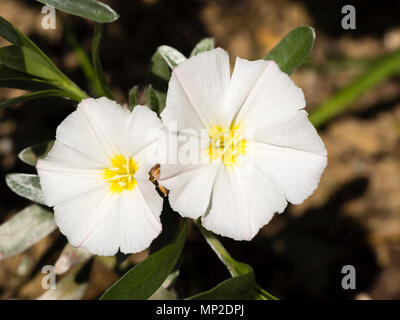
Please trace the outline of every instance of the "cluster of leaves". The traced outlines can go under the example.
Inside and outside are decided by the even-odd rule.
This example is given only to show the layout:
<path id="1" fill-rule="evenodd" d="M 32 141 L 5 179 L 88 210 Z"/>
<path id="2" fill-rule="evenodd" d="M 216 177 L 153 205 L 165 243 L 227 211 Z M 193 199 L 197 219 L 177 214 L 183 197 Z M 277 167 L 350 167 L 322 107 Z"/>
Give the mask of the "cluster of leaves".
<path id="1" fill-rule="evenodd" d="M 58 69 L 39 47 L 6 20 L 0 17 L 0 36 L 12 44 L 0 49 L 0 87 L 17 88 L 32 90 L 28 94 L 0 103 L 0 107 L 46 96 L 56 96 L 73 100 L 78 102 L 89 96 Z M 0 226 L 0 260 L 20 253 L 26 250 L 56 229 L 53 214 L 50 208 L 45 207 L 38 176 L 18 173 L 6 176 L 6 183 L 15 193 L 36 203 L 29 206 Z M 184 246 L 188 221 L 184 221 L 181 229 L 173 241 L 163 247 L 135 266 L 103 294 L 102 299 L 147 299 L 157 292 L 173 273 Z M 197 220 L 196 224 L 208 243 L 228 269 L 232 277 L 208 290 L 187 299 L 277 299 L 264 290 L 256 283 L 254 271 L 249 265 L 234 260 L 225 249 L 214 234 L 203 228 Z M 151 59 L 144 87 L 134 86 L 129 93 L 129 104 L 131 109 L 142 99 L 153 110 L 159 114 L 165 106 L 168 83 L 173 68 L 187 59 L 177 49 L 164 45 L 158 48 Z M 95 21 L 91 63 L 88 67 L 93 75 L 92 80 L 98 94 L 112 98 L 100 61 L 99 51 L 103 24 L 115 21 L 119 17 L 110 7 L 94 0 L 38 0 L 39 2 L 53 6 L 57 9 Z M 393 65 L 399 62 L 400 53 L 396 53 L 382 60 L 375 69 L 369 70 L 352 85 L 358 90 L 347 89 L 333 97 L 310 118 L 315 124 L 320 125 L 342 110 L 352 101 L 364 91 L 393 73 Z M 299 27 L 290 32 L 281 42 L 266 55 L 265 59 L 276 61 L 282 71 L 290 74 L 305 61 L 313 46 L 315 34 L 311 27 Z M 79 270 L 90 258 L 91 254 L 67 245 L 56 264 L 57 273 L 61 274 L 69 271 L 69 277 L 61 279 L 59 287 L 71 289 L 66 280 L 72 281 Z M 25 163 L 35 166 L 39 158 L 44 158 L 54 142 L 50 141 L 29 147 L 20 152 L 19 157 Z M 213 38 L 206 38 L 199 42 L 192 51 L 190 57 L 215 47 Z M 74 283 L 74 288 L 80 292 L 84 289 Z"/>

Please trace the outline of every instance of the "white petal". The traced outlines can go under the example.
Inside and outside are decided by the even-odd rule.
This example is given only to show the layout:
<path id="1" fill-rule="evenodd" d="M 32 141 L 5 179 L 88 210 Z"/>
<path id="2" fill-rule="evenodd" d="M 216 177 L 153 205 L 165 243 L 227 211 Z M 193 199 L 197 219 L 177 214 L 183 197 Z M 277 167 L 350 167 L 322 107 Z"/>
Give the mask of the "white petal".
<path id="1" fill-rule="evenodd" d="M 119 197 L 115 195 L 115 199 L 111 199 L 109 203 L 99 210 L 101 211 L 97 213 L 99 215 L 93 223 L 93 226 L 87 226 L 90 232 L 80 245 L 82 247 L 94 254 L 102 256 L 112 256 L 117 253 L 120 245 L 120 238 L 119 240 L 120 231 L 118 223 L 118 219 L 120 212 Z"/>
<path id="2" fill-rule="evenodd" d="M 161 165 L 159 184 L 170 190 L 169 195 L 169 201 L 172 209 L 184 217 L 197 218 L 205 213 L 210 203 L 210 198 L 216 175 L 221 165 L 222 164 L 218 163 L 217 164 L 201 165 Z"/>
<path id="3" fill-rule="evenodd" d="M 119 109 L 111 101 L 105 98 L 97 99 L 84 99 L 78 106 L 77 110 L 72 113 L 58 126 L 56 136 L 57 141 L 66 145 L 76 150 L 97 161 L 101 162 L 105 165 L 109 163 L 109 159 L 113 152 L 108 143 L 104 133 L 101 129 L 103 127 L 98 124 L 98 118 L 97 114 L 102 113 L 108 108 L 103 105 L 110 103 L 110 108 L 114 110 L 114 108 Z M 109 118 L 106 122 L 110 122 Z"/>
<path id="4" fill-rule="evenodd" d="M 144 201 L 140 193 L 136 191 L 132 192 L 123 192 L 121 195 L 119 217 L 119 239 L 122 253 L 132 253 L 141 251 L 149 247 L 152 241 L 158 236 L 161 231 L 161 223 L 158 217 L 160 215 L 162 207 L 162 199 L 157 193 L 150 203 L 154 211 L 151 210 L 148 203 Z M 154 215 L 157 214 L 157 219 Z"/>
<path id="5" fill-rule="evenodd" d="M 156 113 L 151 111 L 147 106 L 135 106 L 130 116 L 126 130 L 123 135 L 123 154 L 129 157 L 141 151 L 146 147 L 159 140 L 163 133 L 163 125 Z"/>
<path id="6" fill-rule="evenodd" d="M 305 99 L 302 90 L 296 86 L 289 76 L 280 70 L 277 64 L 273 61 L 268 61 L 267 66 L 262 74 L 258 76 L 258 72 L 254 72 L 254 77 L 258 77 L 256 82 L 244 103 L 237 115 L 237 122 L 242 124 L 245 128 L 256 129 L 263 125 L 266 119 L 284 116 L 282 115 L 292 114 L 305 107 Z"/>
<path id="7" fill-rule="evenodd" d="M 154 228 L 160 231 L 159 226 L 159 221 L 160 223 L 159 217 L 161 213 L 163 205 L 163 200 L 158 193 L 155 185 L 151 181 L 138 179 L 138 189 L 140 192 L 141 198 L 143 203 L 146 203 L 147 208 L 147 212 L 151 212 L 155 219 L 148 218 L 149 222 L 153 225 Z"/>
<path id="8" fill-rule="evenodd" d="M 308 114 L 304 109 L 290 114 L 267 118 L 265 119 L 264 123 L 253 132 L 254 136 L 250 138 L 260 142 L 283 147 L 306 151 L 320 155 L 326 156 L 327 152 L 323 143 L 316 130 L 308 119 Z"/>
<path id="9" fill-rule="evenodd" d="M 52 148 L 45 158 L 45 160 L 39 160 L 39 163 L 44 161 L 54 166 L 65 168 L 74 169 L 105 169 L 105 164 L 98 160 L 90 157 L 86 154 L 60 142 L 56 140 Z M 36 166 L 40 167 L 40 163 Z"/>
<path id="10" fill-rule="evenodd" d="M 223 50 L 219 48 L 210 51 L 201 53 L 183 62 L 174 68 L 169 85 L 166 107 L 160 116 L 167 125 L 171 121 L 178 121 L 178 130 L 189 128 L 199 130 L 205 127 L 208 128 L 217 125 L 227 125 L 229 120 L 225 115 L 223 105 L 226 93 L 228 89 L 230 78 L 229 55 Z"/>
<path id="11" fill-rule="evenodd" d="M 261 60 L 251 61 L 237 57 L 236 60 L 232 76 L 227 94 L 224 105 L 224 108 L 230 120 L 232 120 L 236 113 L 241 108 L 257 81 L 265 70 L 269 62 L 265 60 Z"/>
<path id="12" fill-rule="evenodd" d="M 56 222 L 62 233 L 66 235 L 69 241 L 73 246 L 85 248 L 94 254 L 107 256 L 116 254 L 119 248 L 125 253 L 133 253 L 141 251 L 149 246 L 161 231 L 161 223 L 159 218 L 162 208 L 162 198 L 158 195 L 154 185 L 149 181 L 138 181 L 138 185 L 131 191 L 124 190 L 119 194 L 113 194 L 109 192 L 109 186 L 97 188 L 56 205 L 54 209 Z"/>
<path id="13" fill-rule="evenodd" d="M 232 238 L 236 240 L 250 240 L 256 235 L 260 228 L 269 222 L 275 212 L 282 212 L 287 204 L 282 192 L 274 186 L 268 178 L 257 170 L 253 170 L 250 174 L 239 167 L 223 167 L 219 172 L 213 188 L 210 208 L 206 215 L 202 217 L 203 226 L 209 230 L 221 235 Z"/>
<path id="14" fill-rule="evenodd" d="M 275 185 L 284 193 L 287 200 L 294 204 L 299 204 L 312 194 L 318 185 L 321 176 L 327 164 L 327 157 L 325 156 L 305 151 L 282 147 L 261 143 L 252 143 L 251 148 L 254 148 L 255 157 L 255 161 L 258 167 L 262 169 L 265 174 L 271 181 Z"/>
<path id="15" fill-rule="evenodd" d="M 73 198 L 55 205 L 54 209 L 56 222 L 63 234 L 67 236 L 69 242 L 76 247 L 84 247 L 92 253 L 100 255 L 114 255 L 118 250 L 119 243 L 118 240 L 118 197 L 116 194 L 112 195 L 109 191 L 109 186 L 104 186 L 95 189 L 89 192 L 83 193 Z"/>
<path id="16" fill-rule="evenodd" d="M 119 239 L 121 252 L 126 253 L 133 253 L 141 251 L 149 247 L 152 241 L 158 236 L 161 231 L 162 226 L 159 217 L 161 213 L 163 203 L 163 199 L 159 196 L 153 184 L 149 181 L 138 181 L 138 184 L 133 191 L 129 192 L 124 191 L 121 194 L 119 206 Z"/>
<path id="17" fill-rule="evenodd" d="M 128 109 L 124 108 L 113 101 L 105 97 L 95 99 L 85 99 L 80 103 L 78 107 L 86 117 L 98 140 L 97 144 L 103 148 L 108 156 L 112 158 L 114 155 L 123 153 L 123 148 L 125 144 L 125 135 L 131 115 Z M 79 136 L 81 140 L 83 136 L 81 132 Z M 56 139 L 59 139 L 58 134 Z"/>
<path id="18" fill-rule="evenodd" d="M 73 149 L 56 141 L 52 149 L 46 158 L 38 161 L 37 170 L 40 178 L 40 182 L 47 205 L 52 206 L 60 202 L 71 198 L 82 193 L 89 191 L 103 184 L 102 177 L 102 169 L 99 169 L 99 165 L 96 161 Z"/>

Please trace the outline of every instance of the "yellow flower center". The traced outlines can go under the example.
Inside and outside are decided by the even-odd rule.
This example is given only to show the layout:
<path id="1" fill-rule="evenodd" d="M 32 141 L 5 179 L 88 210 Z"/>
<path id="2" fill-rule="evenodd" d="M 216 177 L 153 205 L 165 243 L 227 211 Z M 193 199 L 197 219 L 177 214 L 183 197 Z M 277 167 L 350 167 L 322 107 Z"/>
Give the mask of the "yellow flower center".
<path id="1" fill-rule="evenodd" d="M 220 158 L 225 165 L 232 165 L 236 163 L 239 155 L 244 155 L 246 152 L 246 140 L 240 137 L 241 129 L 236 126 L 228 128 L 223 128 L 219 126 L 214 126 L 209 132 L 210 142 L 208 150 L 210 160 L 214 161 Z"/>
<path id="2" fill-rule="evenodd" d="M 110 183 L 110 190 L 113 192 L 121 193 L 124 189 L 128 190 L 132 190 L 135 186 L 137 182 L 134 175 L 138 169 L 136 162 L 131 158 L 126 159 L 123 155 L 116 155 L 111 161 L 112 167 L 104 169 L 104 179 Z"/>

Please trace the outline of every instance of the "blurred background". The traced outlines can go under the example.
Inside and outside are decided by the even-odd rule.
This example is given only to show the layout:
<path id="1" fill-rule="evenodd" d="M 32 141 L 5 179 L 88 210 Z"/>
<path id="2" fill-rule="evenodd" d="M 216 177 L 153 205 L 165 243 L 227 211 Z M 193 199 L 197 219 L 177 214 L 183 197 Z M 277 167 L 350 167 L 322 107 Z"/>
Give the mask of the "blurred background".
<path id="1" fill-rule="evenodd" d="M 351 103 L 343 113 L 318 128 L 328 150 L 328 166 L 315 193 L 301 205 L 289 207 L 263 228 L 252 242 L 237 242 L 221 239 L 234 258 L 251 265 L 255 270 L 257 281 L 263 288 L 280 298 L 297 299 L 400 299 L 400 65 L 398 71 Z M 249 59 L 261 59 L 293 28 L 303 25 L 313 26 L 316 31 L 316 42 L 309 59 L 291 77 L 304 91 L 310 113 L 367 69 L 375 59 L 400 48 L 400 1 L 346 1 L 288 0 L 140 0 L 130 1 L 105 1 L 120 14 L 120 20 L 105 26 L 101 50 L 102 62 L 114 95 L 120 103 L 126 103 L 129 89 L 134 85 L 143 84 L 149 60 L 159 45 L 167 44 L 188 55 L 195 44 L 204 37 L 214 37 L 217 45 L 229 51 L 233 62 L 236 56 Z M 17 153 L 27 146 L 54 139 L 56 126 L 74 109 L 73 103 L 55 98 L 46 98 L 0 110 L 0 219 L 1 224 L 30 203 L 9 190 L 3 177 L 10 172 L 36 173 L 34 169 L 18 160 Z M 74 50 L 78 47 L 90 53 L 93 26 L 88 21 L 57 12 L 57 30 L 44 30 L 41 26 L 41 4 L 31 0 L 0 0 L 0 14 L 19 28 L 42 48 L 62 70 L 82 88 L 90 91 Z M 54 264 L 66 243 L 65 237 L 56 231 L 22 254 L 0 261 L 0 298 L 34 299 L 43 294 L 41 267 L 46 264 Z M 191 228 L 181 261 L 180 274 L 175 283 L 177 297 L 185 297 L 210 288 L 228 277 L 228 273 L 195 228 Z M 85 285 L 79 297 L 94 300 L 124 272 L 123 267 L 115 267 L 110 259 L 97 258 L 74 280 Z M 341 28 L 342 6 L 352 3 L 356 9 L 356 30 L 345 30 Z M 343 265 L 353 265 L 356 270 L 356 290 L 344 290 L 341 285 Z M 0 101 L 20 95 L 23 91 L 0 88 Z M 143 259 L 149 252 L 143 252 L 126 258 L 125 269 Z M 7 44 L 0 40 L 0 47 Z"/>

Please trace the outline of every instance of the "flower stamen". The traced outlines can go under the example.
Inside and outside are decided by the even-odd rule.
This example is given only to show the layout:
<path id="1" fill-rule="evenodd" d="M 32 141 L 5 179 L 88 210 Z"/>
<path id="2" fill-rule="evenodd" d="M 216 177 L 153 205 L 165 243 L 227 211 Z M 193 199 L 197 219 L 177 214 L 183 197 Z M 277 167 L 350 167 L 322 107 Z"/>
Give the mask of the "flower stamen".
<path id="1" fill-rule="evenodd" d="M 136 162 L 131 158 L 126 158 L 121 155 L 116 155 L 111 161 L 112 167 L 104 169 L 104 174 L 103 178 L 110 183 L 110 191 L 119 193 L 125 190 L 133 190 L 137 182 L 134 176 L 138 168 Z"/>
<path id="2" fill-rule="evenodd" d="M 238 126 L 232 126 L 229 128 L 223 128 L 219 126 L 214 126 L 209 132 L 210 142 L 208 150 L 209 158 L 213 161 L 221 159 L 224 165 L 231 165 L 236 164 L 239 155 L 244 155 L 246 152 L 246 140 L 240 138 L 241 130 Z"/>

